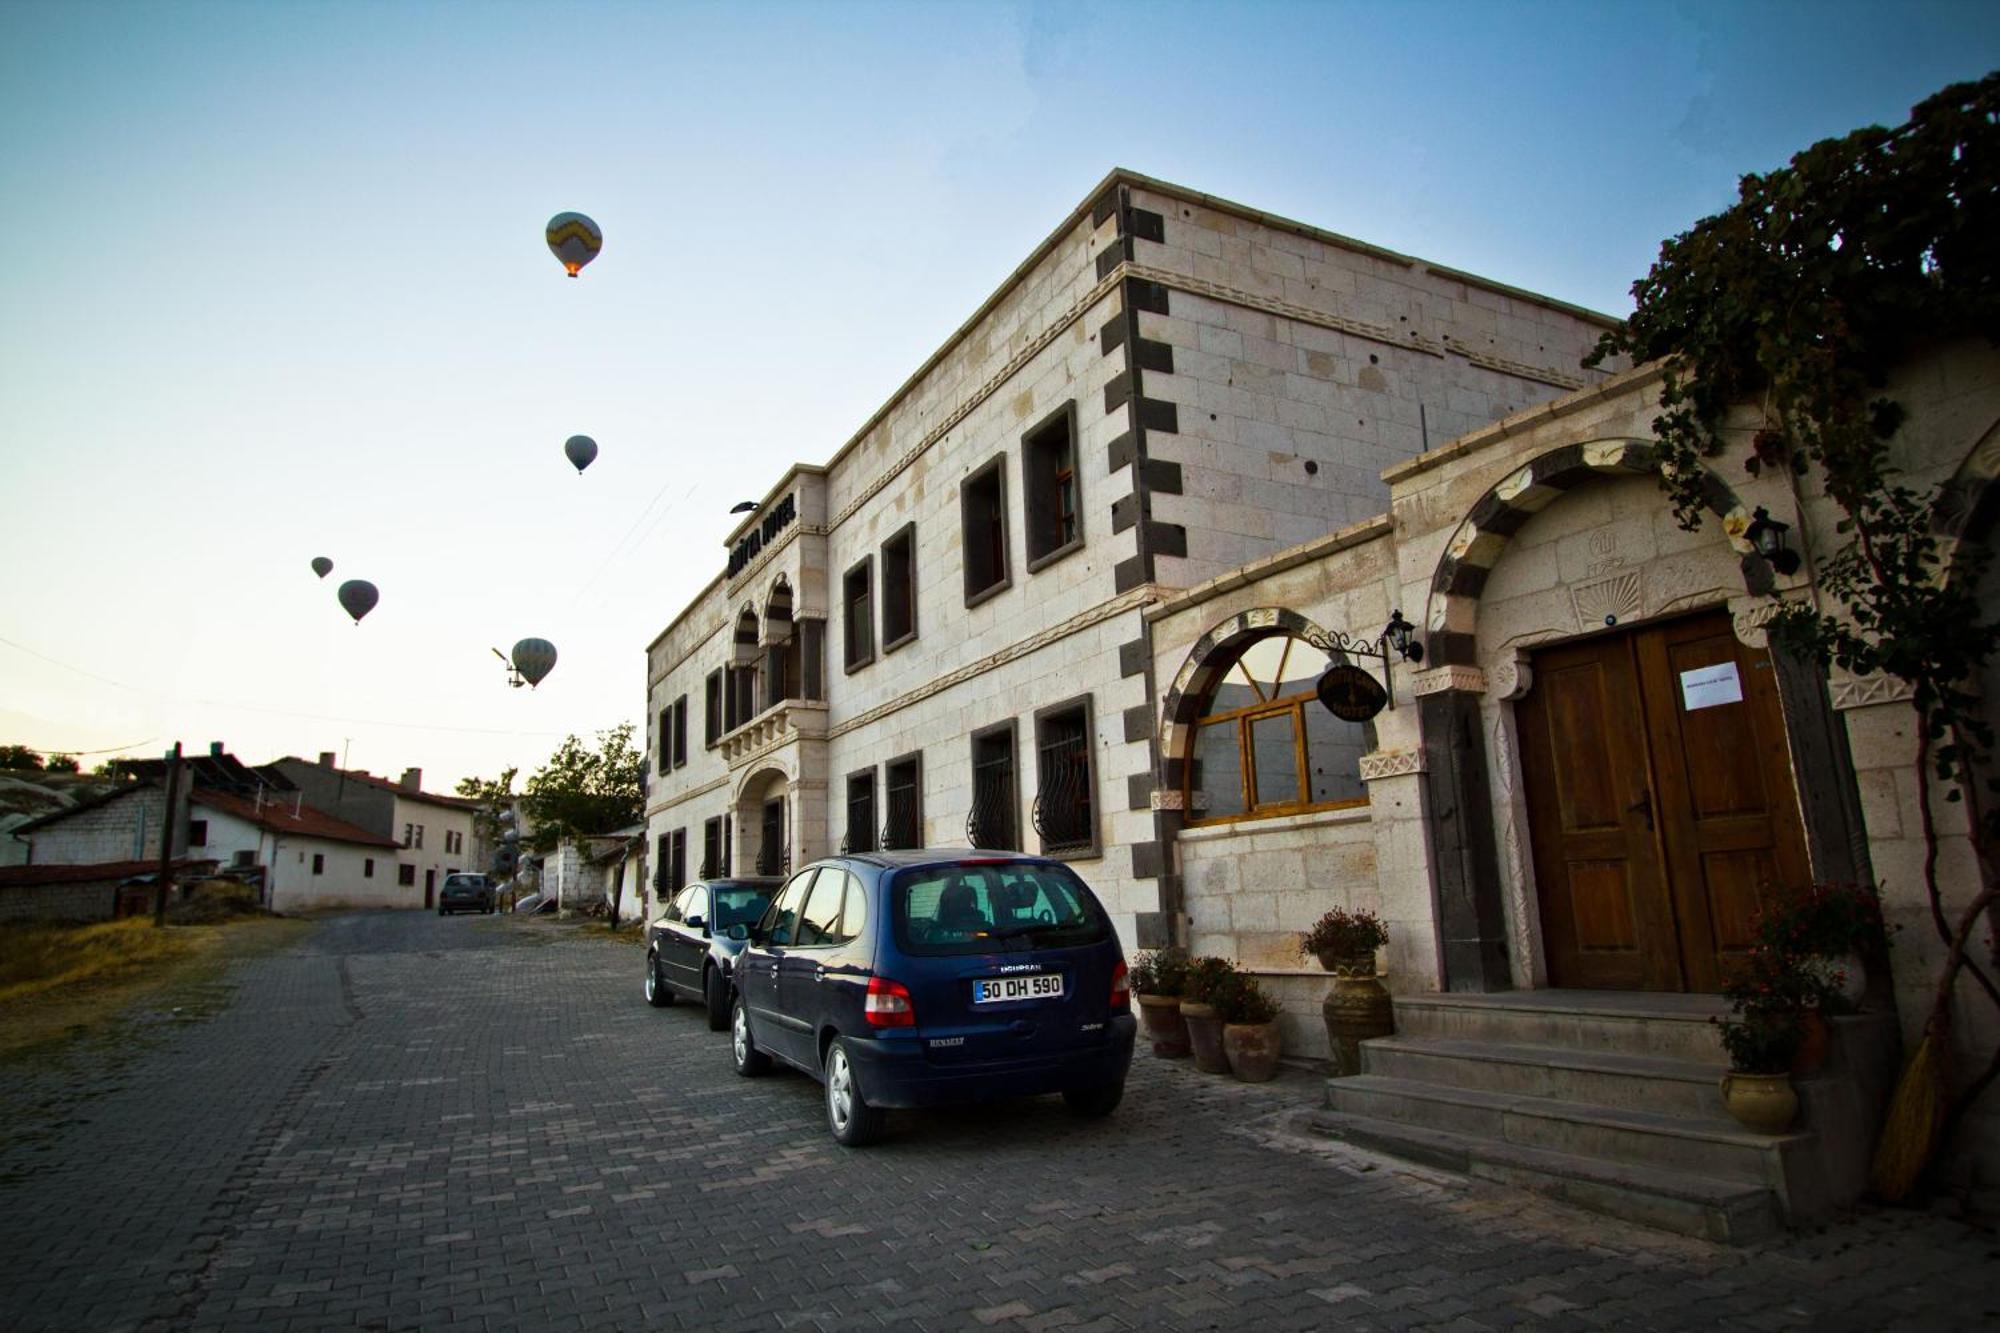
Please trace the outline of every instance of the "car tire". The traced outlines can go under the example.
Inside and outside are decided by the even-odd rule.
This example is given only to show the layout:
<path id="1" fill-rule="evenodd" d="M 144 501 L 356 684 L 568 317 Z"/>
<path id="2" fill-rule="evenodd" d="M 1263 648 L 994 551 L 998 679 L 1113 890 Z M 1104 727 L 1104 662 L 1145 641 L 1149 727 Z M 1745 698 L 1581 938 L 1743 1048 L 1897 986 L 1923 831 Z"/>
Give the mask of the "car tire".
<path id="1" fill-rule="evenodd" d="M 660 975 L 657 955 L 649 952 L 647 956 L 644 993 L 648 1003 L 657 1008 L 669 1007 L 674 1001 L 674 996 Z"/>
<path id="2" fill-rule="evenodd" d="M 751 1032 L 746 1009 L 739 994 L 731 1008 L 731 1043 L 733 1068 L 738 1075 L 746 1078 L 759 1076 L 767 1072 L 771 1065 L 770 1057 L 756 1048 Z"/>
<path id="3" fill-rule="evenodd" d="M 437 914 L 441 917 L 448 915 L 446 909 L 441 906 L 437 910 Z"/>
<path id="4" fill-rule="evenodd" d="M 703 988 L 708 1027 L 711 1031 L 720 1032 L 730 1029 L 731 1013 L 728 987 L 718 967 L 710 966 L 705 971 Z"/>
<path id="5" fill-rule="evenodd" d="M 836 1037 L 827 1047 L 823 1072 L 824 1088 L 829 1128 L 835 1140 L 847 1148 L 864 1146 L 880 1138 L 884 1125 L 885 1112 L 865 1102 L 845 1038 Z"/>
<path id="6" fill-rule="evenodd" d="M 1125 1082 L 1121 1080 L 1113 1083 L 1065 1089 L 1062 1094 L 1066 1106 L 1072 1114 L 1085 1118 L 1102 1118 L 1112 1113 L 1121 1102 Z"/>

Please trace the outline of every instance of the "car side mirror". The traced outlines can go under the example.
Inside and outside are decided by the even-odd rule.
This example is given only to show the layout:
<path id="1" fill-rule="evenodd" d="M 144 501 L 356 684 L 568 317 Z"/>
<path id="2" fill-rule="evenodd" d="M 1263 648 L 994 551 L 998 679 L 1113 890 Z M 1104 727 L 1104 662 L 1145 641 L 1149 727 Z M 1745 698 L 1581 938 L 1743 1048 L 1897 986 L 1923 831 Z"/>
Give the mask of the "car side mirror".
<path id="1" fill-rule="evenodd" d="M 731 925 L 725 929 L 726 937 L 735 942 L 751 942 L 754 937 L 751 927 L 739 922 Z"/>
<path id="2" fill-rule="evenodd" d="M 685 919 L 686 926 L 692 930 L 707 932 L 707 923 L 705 918 L 699 914 L 692 914 Z"/>

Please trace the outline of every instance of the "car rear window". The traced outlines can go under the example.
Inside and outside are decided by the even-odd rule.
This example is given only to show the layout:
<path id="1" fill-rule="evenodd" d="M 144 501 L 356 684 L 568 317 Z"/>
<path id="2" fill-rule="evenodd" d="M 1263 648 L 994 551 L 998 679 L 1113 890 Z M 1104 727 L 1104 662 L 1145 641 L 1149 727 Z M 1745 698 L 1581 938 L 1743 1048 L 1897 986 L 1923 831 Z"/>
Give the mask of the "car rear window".
<path id="1" fill-rule="evenodd" d="M 484 876 L 466 875 L 456 875 L 447 877 L 446 888 L 459 888 L 482 889 L 486 887 L 486 882 Z"/>
<path id="2" fill-rule="evenodd" d="M 1012 863 L 1002 864 L 930 866 L 901 872 L 892 884 L 893 917 L 898 943 L 906 952 L 918 955 L 952 955 L 1018 951 L 1098 943 L 1110 937 L 1109 923 L 1093 895 L 1073 871 L 1057 863 Z"/>
<path id="3" fill-rule="evenodd" d="M 761 918 L 770 901 L 770 890 L 766 888 L 722 885 L 714 887 L 715 919 L 710 928 L 720 930 L 737 924 L 752 925 Z"/>

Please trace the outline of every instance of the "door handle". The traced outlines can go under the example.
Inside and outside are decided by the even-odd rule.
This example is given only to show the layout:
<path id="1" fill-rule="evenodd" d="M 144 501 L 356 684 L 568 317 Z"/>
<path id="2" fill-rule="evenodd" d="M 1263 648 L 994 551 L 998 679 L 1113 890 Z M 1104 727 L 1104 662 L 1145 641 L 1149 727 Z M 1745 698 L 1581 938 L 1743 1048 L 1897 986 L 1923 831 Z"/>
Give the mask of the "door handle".
<path id="1" fill-rule="evenodd" d="M 1639 799 L 1626 808 L 1626 814 L 1640 814 L 1644 818 L 1645 824 L 1649 832 L 1654 831 L 1654 823 L 1650 790 L 1641 792 Z"/>
<path id="2" fill-rule="evenodd" d="M 816 983 L 824 983 L 828 974 L 828 969 L 822 965 L 816 968 L 814 979 Z"/>

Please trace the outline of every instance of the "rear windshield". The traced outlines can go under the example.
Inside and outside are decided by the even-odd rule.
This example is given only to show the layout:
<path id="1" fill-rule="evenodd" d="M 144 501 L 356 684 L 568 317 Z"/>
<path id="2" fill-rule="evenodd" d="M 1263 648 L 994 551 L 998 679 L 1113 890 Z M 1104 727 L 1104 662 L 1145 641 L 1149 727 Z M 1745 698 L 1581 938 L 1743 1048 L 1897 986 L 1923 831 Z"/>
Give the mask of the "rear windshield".
<path id="1" fill-rule="evenodd" d="M 722 930 L 736 924 L 753 925 L 761 918 L 770 900 L 771 892 L 770 888 L 734 885 L 716 885 L 713 890 L 715 919 L 710 925 L 711 930 Z"/>
<path id="2" fill-rule="evenodd" d="M 908 954 L 951 955 L 1021 951 L 1097 943 L 1110 938 L 1110 924 L 1088 888 L 1068 867 L 1058 864 L 936 865 L 905 871 L 896 877 L 891 888 L 894 924 L 899 944 Z"/>
<path id="3" fill-rule="evenodd" d="M 445 887 L 470 888 L 478 889 L 486 887 L 486 880 L 483 875 L 461 875 L 448 876 Z"/>

